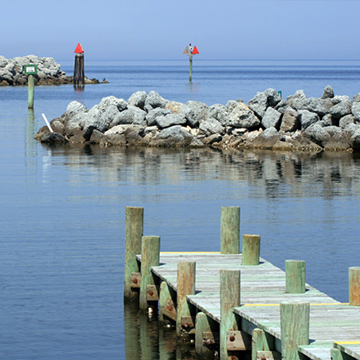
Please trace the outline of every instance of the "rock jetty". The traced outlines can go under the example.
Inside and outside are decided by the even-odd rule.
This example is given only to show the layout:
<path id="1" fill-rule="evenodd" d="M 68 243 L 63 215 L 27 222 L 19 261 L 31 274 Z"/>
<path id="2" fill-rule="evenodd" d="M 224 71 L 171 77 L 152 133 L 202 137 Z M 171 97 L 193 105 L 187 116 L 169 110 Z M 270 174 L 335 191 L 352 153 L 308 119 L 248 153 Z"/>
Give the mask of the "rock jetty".
<path id="1" fill-rule="evenodd" d="M 42 127 L 34 137 L 43 143 L 98 144 L 102 146 L 157 147 L 202 147 L 209 146 L 218 148 L 265 149 L 295 151 L 360 151 L 360 94 L 355 95 L 352 100 L 347 96 L 335 96 L 332 88 L 327 85 L 321 98 L 307 97 L 302 89 L 283 100 L 277 91 L 271 88 L 256 94 L 247 104 L 241 100 L 229 100 L 226 105 L 216 104 L 209 106 L 201 102 L 191 101 L 184 103 L 166 100 L 154 90 L 149 92 L 139 91 L 131 95 L 127 101 L 111 96 L 103 98 L 100 103 L 88 109 L 82 104 L 76 101 L 71 102 L 62 116 L 51 121 L 51 126 L 55 133 L 50 133 L 46 126 Z"/>
<path id="2" fill-rule="evenodd" d="M 37 64 L 37 75 L 34 75 L 34 79 L 35 85 L 50 85 L 73 84 L 73 76 L 67 76 L 65 72 L 60 69 L 60 64 L 56 63 L 52 57 L 38 57 L 34 55 L 29 55 L 24 57 L 16 57 L 12 59 L 8 59 L 3 56 L 0 56 L 0 86 L 17 85 L 26 85 L 28 76 L 23 73 L 23 65 L 33 64 Z M 85 78 L 85 84 L 92 84 L 99 83 L 99 80 Z"/>

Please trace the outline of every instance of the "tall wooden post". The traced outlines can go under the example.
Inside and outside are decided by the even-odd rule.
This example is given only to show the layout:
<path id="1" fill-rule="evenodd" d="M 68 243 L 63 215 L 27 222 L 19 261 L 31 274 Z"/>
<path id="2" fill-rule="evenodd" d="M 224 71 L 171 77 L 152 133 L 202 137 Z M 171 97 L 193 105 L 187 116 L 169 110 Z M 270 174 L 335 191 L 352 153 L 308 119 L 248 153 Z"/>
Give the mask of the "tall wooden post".
<path id="1" fill-rule="evenodd" d="M 221 210 L 221 254 L 239 254 L 240 250 L 240 207 L 222 207 Z"/>
<path id="2" fill-rule="evenodd" d="M 251 360 L 256 360 L 257 358 L 257 352 L 260 351 L 270 351 L 274 348 L 275 344 L 274 337 L 273 337 L 261 329 L 257 328 L 253 330 L 252 335 L 252 345 L 251 356 Z"/>
<path id="3" fill-rule="evenodd" d="M 349 270 L 349 299 L 350 305 L 359 306 L 360 306 L 360 267 L 350 267 Z"/>
<path id="4" fill-rule="evenodd" d="M 284 302 L 280 304 L 281 332 L 281 343 L 282 359 L 287 360 L 300 360 L 300 356 L 298 350 L 298 345 L 308 345 L 309 341 L 309 328 L 310 306 L 309 302 L 299 301 L 295 301 L 293 302 Z"/>
<path id="5" fill-rule="evenodd" d="M 196 46 L 193 47 L 190 43 L 188 47 L 187 45 L 183 53 L 189 56 L 189 63 L 190 67 L 189 76 L 189 81 L 191 84 L 192 80 L 192 67 L 193 55 L 199 54 L 199 52 Z"/>
<path id="6" fill-rule="evenodd" d="M 148 305 L 147 299 L 148 289 L 148 285 L 154 285 L 154 281 L 151 270 L 151 266 L 158 266 L 160 259 L 160 236 L 145 236 L 142 238 L 141 261 L 141 281 L 139 303 L 139 307 L 143 310 L 147 309 Z"/>
<path id="7" fill-rule="evenodd" d="M 31 73 L 29 76 L 28 74 L 28 107 L 29 109 L 33 109 L 34 107 L 34 77 Z"/>
<path id="8" fill-rule="evenodd" d="M 190 67 L 189 74 L 189 81 L 191 84 L 192 80 L 192 64 L 193 56 L 191 55 L 189 55 L 189 63 Z"/>
<path id="9" fill-rule="evenodd" d="M 213 345 L 219 340 L 215 338 L 215 330 L 218 329 L 218 324 L 212 319 L 202 312 L 198 312 L 196 316 L 196 322 L 195 327 L 196 331 L 195 336 L 195 347 L 196 353 L 202 357 L 213 358 L 214 352 L 213 348 L 212 350 L 210 345 Z"/>
<path id="10" fill-rule="evenodd" d="M 191 310 L 188 304 L 186 296 L 195 294 L 196 265 L 196 262 L 190 262 L 182 261 L 178 262 L 177 271 L 177 307 L 176 332 L 179 337 L 183 334 L 183 329 L 189 329 L 194 327 L 195 323 L 194 314 L 191 313 Z"/>
<path id="11" fill-rule="evenodd" d="M 227 332 L 230 330 L 237 330 L 238 328 L 233 310 L 236 307 L 240 307 L 240 271 L 236 270 L 220 270 L 220 312 L 221 316 L 220 329 L 220 360 L 228 360 L 229 356 L 227 348 Z"/>
<path id="12" fill-rule="evenodd" d="M 242 265 L 259 265 L 260 251 L 260 236 L 258 235 L 243 235 L 242 252 Z"/>
<path id="13" fill-rule="evenodd" d="M 305 293 L 305 261 L 299 260 L 285 260 L 286 283 L 286 293 Z"/>
<path id="14" fill-rule="evenodd" d="M 140 207 L 126 207 L 125 212 L 125 260 L 124 283 L 124 298 L 130 300 L 137 296 L 137 292 L 132 290 L 131 273 L 139 273 L 139 266 L 137 261 L 136 256 L 141 253 L 141 242 L 143 234 L 144 208 Z"/>
<path id="15" fill-rule="evenodd" d="M 75 60 L 74 69 L 73 82 L 74 86 L 78 86 L 80 85 L 84 86 L 85 82 L 84 60 L 84 53 L 83 49 L 80 44 L 79 42 L 78 44 L 74 52 L 75 52 Z"/>

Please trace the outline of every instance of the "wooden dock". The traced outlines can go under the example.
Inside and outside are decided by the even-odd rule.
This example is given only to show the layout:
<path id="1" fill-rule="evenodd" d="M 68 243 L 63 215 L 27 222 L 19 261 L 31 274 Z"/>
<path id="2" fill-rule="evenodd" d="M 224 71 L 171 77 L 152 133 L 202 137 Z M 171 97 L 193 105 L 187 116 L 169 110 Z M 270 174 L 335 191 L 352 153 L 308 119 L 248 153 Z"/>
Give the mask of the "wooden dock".
<path id="1" fill-rule="evenodd" d="M 176 330 L 179 337 L 184 336 L 194 337 L 196 350 L 200 355 L 211 356 L 215 349 L 220 352 L 220 359 L 239 359 L 245 351 L 251 352 L 251 360 L 290 359 L 339 360 L 360 359 L 360 312 L 359 301 L 360 285 L 359 280 L 360 268 L 350 268 L 350 303 L 343 304 L 305 283 L 305 265 L 302 261 L 289 260 L 286 264 L 286 271 L 281 270 L 259 256 L 260 244 L 260 237 L 255 235 L 244 235 L 241 254 L 239 251 L 239 211 L 235 208 L 223 208 L 221 223 L 221 253 L 196 253 L 186 252 L 168 253 L 160 252 L 160 237 L 141 237 L 141 251 L 127 255 L 129 260 L 133 256 L 133 264 L 137 269 L 128 269 L 129 279 L 125 281 L 125 286 L 131 286 L 126 299 L 133 301 L 139 290 L 140 308 L 158 307 L 160 320 L 170 319 L 176 322 Z M 139 216 L 139 208 L 128 208 L 127 235 L 131 238 L 131 231 L 140 237 L 142 221 Z M 138 222 L 129 215 L 132 211 L 137 213 Z"/>

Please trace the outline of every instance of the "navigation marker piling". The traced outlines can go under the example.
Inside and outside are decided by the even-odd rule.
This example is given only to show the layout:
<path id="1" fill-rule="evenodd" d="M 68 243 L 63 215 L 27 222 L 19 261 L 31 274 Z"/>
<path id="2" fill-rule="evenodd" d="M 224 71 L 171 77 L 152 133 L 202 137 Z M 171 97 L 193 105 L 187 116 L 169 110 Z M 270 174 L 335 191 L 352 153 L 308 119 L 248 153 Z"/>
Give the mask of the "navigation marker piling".
<path id="1" fill-rule="evenodd" d="M 199 54 L 199 52 L 196 46 L 193 47 L 190 42 L 189 46 L 186 46 L 185 50 L 184 50 L 183 54 L 185 54 L 189 56 L 190 69 L 189 74 L 189 81 L 191 84 L 192 80 L 192 61 L 193 55 Z"/>
<path id="2" fill-rule="evenodd" d="M 83 87 L 85 85 L 84 64 L 84 51 L 80 43 L 79 42 L 74 52 L 75 54 L 75 59 L 74 72 L 73 81 L 74 87 L 81 86 Z"/>
<path id="3" fill-rule="evenodd" d="M 37 73 L 37 66 L 38 65 L 34 64 L 23 65 L 23 70 L 26 75 L 28 75 L 28 107 L 29 109 L 33 109 L 34 107 L 34 75 L 38 74 Z"/>

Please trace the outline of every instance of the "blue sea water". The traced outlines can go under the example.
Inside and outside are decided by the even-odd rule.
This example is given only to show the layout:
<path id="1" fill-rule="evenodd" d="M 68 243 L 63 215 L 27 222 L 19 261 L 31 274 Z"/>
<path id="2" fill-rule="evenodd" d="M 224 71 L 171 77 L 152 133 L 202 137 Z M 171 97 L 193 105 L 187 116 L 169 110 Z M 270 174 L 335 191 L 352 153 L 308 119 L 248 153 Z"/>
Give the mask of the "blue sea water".
<path id="1" fill-rule="evenodd" d="M 360 208 L 359 204 L 360 186 L 359 156 L 351 154 L 278 154 L 266 152 L 221 152 L 208 150 L 104 149 L 98 147 L 46 148 L 33 139 L 35 133 L 43 125 L 42 112 L 49 120 L 62 115 L 70 101 L 77 100 L 90 107 L 100 102 L 101 98 L 112 95 L 126 99 L 137 90 L 156 91 L 169 100 L 181 101 L 196 100 L 210 105 L 240 98 L 247 102 L 258 92 L 270 87 L 282 92 L 284 98 L 303 88 L 307 96 L 320 97 L 325 86 L 332 85 L 336 95 L 353 96 L 360 91 L 360 61 L 204 61 L 194 58 L 192 85 L 188 80 L 188 61 L 86 61 L 87 77 L 109 80 L 109 84 L 89 85 L 82 91 L 76 91 L 71 85 L 35 87 L 35 108 L 33 112 L 27 109 L 27 87 L 0 88 L 0 309 L 0 359 L 132 359 L 135 351 L 141 359 L 159 359 L 162 345 L 171 343 L 172 333 L 163 334 L 155 324 L 137 318 L 123 306 L 124 206 L 143 206 L 145 210 L 145 235 L 161 235 L 161 250 L 218 251 L 219 245 L 221 206 L 241 206 L 241 232 L 262 235 L 261 256 L 283 269 L 285 259 L 302 259 L 306 261 L 308 283 L 343 302 L 348 301 L 348 267 L 358 265 Z M 63 70 L 71 75 L 73 63 L 60 61 Z M 175 357 L 173 350 L 162 352 L 162 359 Z M 149 335 L 150 341 L 144 341 L 144 333 Z M 186 352 L 181 358 L 192 358 Z"/>

